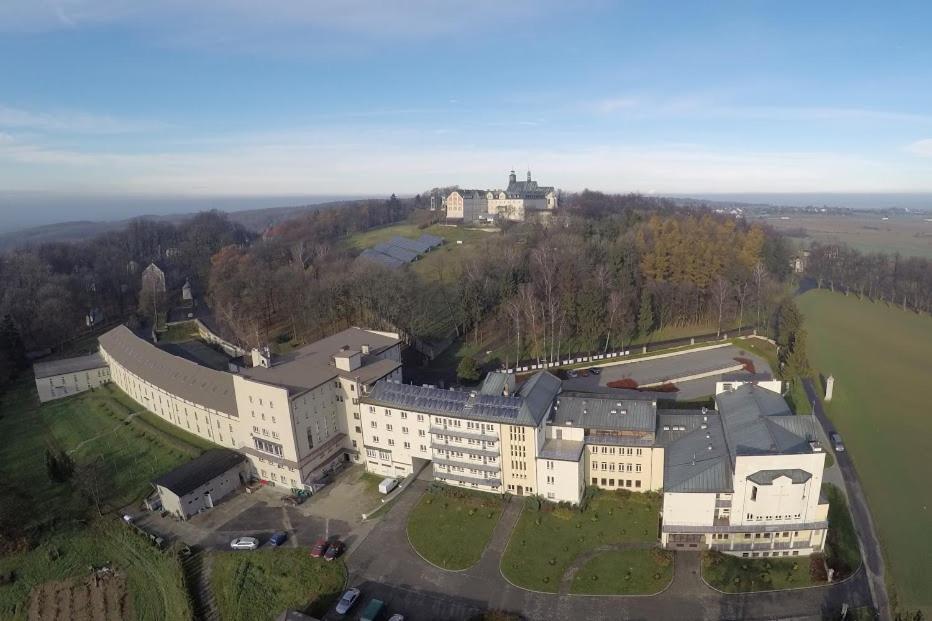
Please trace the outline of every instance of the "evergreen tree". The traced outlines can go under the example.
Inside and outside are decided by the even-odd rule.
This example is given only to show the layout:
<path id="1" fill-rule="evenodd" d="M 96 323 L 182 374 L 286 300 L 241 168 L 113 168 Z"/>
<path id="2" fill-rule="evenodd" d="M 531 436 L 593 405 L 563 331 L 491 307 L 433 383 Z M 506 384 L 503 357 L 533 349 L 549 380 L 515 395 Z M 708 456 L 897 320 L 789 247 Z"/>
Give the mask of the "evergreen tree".
<path id="1" fill-rule="evenodd" d="M 806 349 L 806 331 L 800 328 L 795 334 L 785 359 L 785 363 L 788 370 L 787 375 L 794 376 L 807 376 L 811 374 Z"/>
<path id="2" fill-rule="evenodd" d="M 46 448 L 46 464 L 47 474 L 50 480 L 54 482 L 61 483 L 69 480 L 74 472 L 75 465 L 73 459 L 65 451 L 53 451 Z"/>
<path id="3" fill-rule="evenodd" d="M 798 308 L 793 300 L 789 299 L 782 303 L 779 309 L 777 319 L 775 339 L 779 347 L 783 349 L 791 347 L 796 333 L 801 328 L 802 320 L 802 316 Z"/>
<path id="4" fill-rule="evenodd" d="M 18 329 L 11 315 L 7 313 L 0 322 L 0 354 L 14 370 L 21 370 L 27 366 L 27 362 L 25 354 L 25 348 Z"/>
<path id="5" fill-rule="evenodd" d="M 481 371 L 474 357 L 470 356 L 464 356 L 457 367 L 457 375 L 461 380 L 469 382 L 476 382 L 481 376 Z"/>
<path id="6" fill-rule="evenodd" d="M 645 337 L 652 331 L 654 324 L 654 320 L 651 293 L 644 291 L 641 298 L 641 303 L 638 315 L 638 331 L 641 336 Z"/>

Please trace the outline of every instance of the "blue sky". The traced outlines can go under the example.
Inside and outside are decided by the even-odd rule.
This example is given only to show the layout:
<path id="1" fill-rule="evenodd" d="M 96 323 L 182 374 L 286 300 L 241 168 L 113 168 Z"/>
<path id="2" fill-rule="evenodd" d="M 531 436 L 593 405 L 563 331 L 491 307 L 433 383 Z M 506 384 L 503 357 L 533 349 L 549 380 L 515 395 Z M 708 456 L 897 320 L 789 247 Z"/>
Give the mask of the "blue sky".
<path id="1" fill-rule="evenodd" d="M 413 193 L 437 185 L 499 187 L 510 169 L 531 168 L 539 180 L 562 188 L 669 193 L 772 192 L 932 192 L 932 7 L 930 3 L 791 2 L 675 3 L 527 0 L 284 1 L 208 0 L 6 0 L 0 4 L 0 192 L 100 195 L 244 196 Z"/>

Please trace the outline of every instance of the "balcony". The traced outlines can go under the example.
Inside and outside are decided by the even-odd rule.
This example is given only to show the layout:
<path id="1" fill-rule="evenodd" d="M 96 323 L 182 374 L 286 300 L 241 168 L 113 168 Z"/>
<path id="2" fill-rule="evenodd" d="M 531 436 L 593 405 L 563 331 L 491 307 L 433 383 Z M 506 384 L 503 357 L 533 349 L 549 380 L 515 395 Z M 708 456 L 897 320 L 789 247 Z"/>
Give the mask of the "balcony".
<path id="1" fill-rule="evenodd" d="M 811 548 L 812 544 L 808 541 L 794 542 L 778 541 L 770 540 L 770 542 L 744 543 L 736 543 L 730 547 L 728 543 L 717 543 L 713 544 L 712 549 L 719 550 L 746 551 L 794 550 Z"/>
<path id="2" fill-rule="evenodd" d="M 435 478 L 456 481 L 471 484 L 476 484 L 480 486 L 488 486 L 496 488 L 501 487 L 501 480 L 493 478 L 483 478 L 443 472 L 439 472 L 435 470 L 434 473 Z"/>
<path id="3" fill-rule="evenodd" d="M 794 531 L 824 530 L 828 528 L 828 521 L 820 521 L 805 523 L 766 524 L 704 525 L 677 525 L 663 524 L 662 531 L 668 533 L 756 533 Z"/>
<path id="4" fill-rule="evenodd" d="M 436 440 L 431 442 L 431 449 L 439 451 L 455 451 L 485 457 L 499 457 L 500 455 L 498 451 L 492 450 L 486 450 L 474 448 L 453 443 L 437 441 Z"/>
<path id="5" fill-rule="evenodd" d="M 485 472 L 498 472 L 502 469 L 498 465 L 466 460 L 455 460 L 435 458 L 432 460 L 434 464 L 449 467 L 458 467 L 467 468 L 484 471 Z"/>
<path id="6" fill-rule="evenodd" d="M 434 435 L 444 435 L 490 442 L 498 442 L 500 437 L 490 432 L 484 432 L 476 430 L 465 430 L 461 428 L 449 426 L 431 426 L 430 433 Z"/>
<path id="7" fill-rule="evenodd" d="M 717 499 L 715 502 L 715 508 L 717 509 L 726 508 L 730 509 L 732 505 L 732 501 L 729 499 L 725 500 L 721 499 Z"/>

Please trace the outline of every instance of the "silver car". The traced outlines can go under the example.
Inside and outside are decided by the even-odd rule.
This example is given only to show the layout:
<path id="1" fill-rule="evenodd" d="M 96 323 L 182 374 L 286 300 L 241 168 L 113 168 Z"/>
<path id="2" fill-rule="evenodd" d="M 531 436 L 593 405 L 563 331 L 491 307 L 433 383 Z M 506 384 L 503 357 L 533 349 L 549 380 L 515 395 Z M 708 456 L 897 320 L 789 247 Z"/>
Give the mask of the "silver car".
<path id="1" fill-rule="evenodd" d="M 845 452 L 845 447 L 842 440 L 840 434 L 836 433 L 831 433 L 831 440 L 833 447 L 836 452 Z"/>
<path id="2" fill-rule="evenodd" d="M 341 615 L 347 614 L 361 595 L 361 591 L 357 588 L 351 588 L 345 592 L 339 601 L 336 607 L 336 612 Z"/>
<path id="3" fill-rule="evenodd" d="M 258 539 L 251 537 L 239 537 L 231 541 L 230 545 L 231 549 L 238 550 L 255 550 L 259 545 Z"/>

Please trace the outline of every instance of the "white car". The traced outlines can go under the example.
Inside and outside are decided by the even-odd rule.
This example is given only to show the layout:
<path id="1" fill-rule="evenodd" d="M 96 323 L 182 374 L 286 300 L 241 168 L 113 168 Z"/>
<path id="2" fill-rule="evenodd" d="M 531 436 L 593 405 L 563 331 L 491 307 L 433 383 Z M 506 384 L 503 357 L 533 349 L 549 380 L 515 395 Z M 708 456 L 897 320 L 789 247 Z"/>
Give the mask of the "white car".
<path id="1" fill-rule="evenodd" d="M 361 595 L 361 591 L 357 588 L 351 588 L 345 592 L 339 601 L 336 607 L 336 612 L 341 615 L 346 615 Z"/>
<path id="2" fill-rule="evenodd" d="M 394 614 L 387 620 L 390 621 L 404 621 L 404 616 L 400 614 Z"/>
<path id="3" fill-rule="evenodd" d="M 230 547 L 235 550 L 253 550 L 259 547 L 258 539 L 251 537 L 239 537 L 231 541 Z"/>

